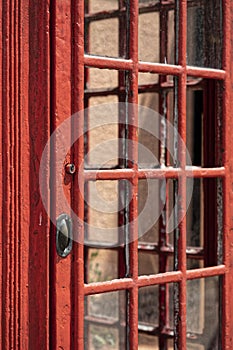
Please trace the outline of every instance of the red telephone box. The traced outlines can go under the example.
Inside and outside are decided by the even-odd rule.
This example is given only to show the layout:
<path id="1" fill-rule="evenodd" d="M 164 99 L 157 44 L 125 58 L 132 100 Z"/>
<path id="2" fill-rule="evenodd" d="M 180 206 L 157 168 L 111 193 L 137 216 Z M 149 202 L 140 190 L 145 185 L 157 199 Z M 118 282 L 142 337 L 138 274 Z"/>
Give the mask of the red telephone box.
<path id="1" fill-rule="evenodd" d="M 2 349 L 210 349 L 232 349 L 233 307 L 231 292 L 233 285 L 232 259 L 233 255 L 232 221 L 233 215 L 232 173 L 233 161 L 232 153 L 231 116 L 233 95 L 232 78 L 232 5 L 230 0 L 111 0 L 64 0 L 60 1 L 6 0 L 1 2 L 1 125 L 1 223 L 1 321 L 0 336 Z M 144 180 L 152 179 L 166 200 L 156 224 L 144 235 L 138 238 L 139 226 L 138 218 L 146 191 Z M 112 219 L 118 228 L 116 241 L 97 239 L 89 227 L 99 223 L 110 232 L 112 227 L 100 210 L 98 200 L 94 211 L 91 205 L 95 185 L 106 198 L 115 198 L 117 213 Z M 59 157 L 59 139 L 49 142 L 51 136 L 72 115 L 79 112 L 65 130 L 71 141 L 76 131 L 79 136 L 66 153 L 59 171 L 64 197 L 58 191 L 56 161 Z M 94 114 L 102 103 L 117 103 L 117 129 L 99 128 L 97 133 L 90 132 Z M 158 142 L 150 138 L 148 130 L 144 135 L 140 130 L 141 111 L 131 105 L 143 105 L 159 113 L 162 118 L 158 127 L 160 138 Z M 117 148 L 112 150 L 116 160 L 99 167 L 96 154 L 88 156 L 98 138 L 104 142 L 113 133 L 118 140 Z M 159 162 L 153 167 L 139 165 L 140 151 L 139 142 L 159 156 Z M 167 121 L 181 136 L 182 143 L 163 128 Z M 178 223 L 171 232 L 168 228 L 169 217 L 176 203 L 173 220 Z M 190 178 L 193 182 L 193 191 L 189 209 L 186 203 Z M 59 211 L 57 203 L 65 198 L 70 212 Z M 47 186 L 41 195 L 40 174 L 43 159 L 42 176 Z M 193 165 L 187 163 L 186 151 L 188 147 Z M 172 152 L 164 150 L 164 142 L 171 145 Z M 101 156 L 111 151 L 105 148 L 100 151 Z"/>

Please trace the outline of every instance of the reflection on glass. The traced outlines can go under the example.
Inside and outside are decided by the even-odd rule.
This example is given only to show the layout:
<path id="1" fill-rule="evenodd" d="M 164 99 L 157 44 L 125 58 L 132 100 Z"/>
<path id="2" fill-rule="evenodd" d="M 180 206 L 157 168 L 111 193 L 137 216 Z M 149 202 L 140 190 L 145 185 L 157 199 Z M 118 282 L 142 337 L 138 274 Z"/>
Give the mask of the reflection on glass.
<path id="1" fill-rule="evenodd" d="M 221 62 L 222 46 L 222 0 L 206 0 L 201 2 L 197 1 L 196 2 L 191 1 L 188 5 L 187 50 L 187 61 L 188 65 L 192 65 L 202 67 L 217 68 L 221 68 L 222 64 Z"/>
<path id="2" fill-rule="evenodd" d="M 125 57 L 128 55 L 126 41 L 128 41 L 128 34 L 129 12 L 127 2 L 115 0 L 93 0 L 85 2 L 85 53 L 95 55 L 109 57 Z M 116 10 L 120 9 L 120 11 Z"/>
<path id="3" fill-rule="evenodd" d="M 218 178 L 214 179 L 207 178 L 205 179 L 194 179 L 193 195 L 186 215 L 187 237 L 187 244 L 188 248 L 187 252 L 192 255 L 197 254 L 203 254 L 203 248 L 205 252 L 205 255 L 202 259 L 202 264 L 199 260 L 189 259 L 187 269 L 198 268 L 202 266 L 214 266 L 222 263 L 222 242 L 223 220 L 222 193 L 222 180 Z"/>
<path id="4" fill-rule="evenodd" d="M 125 291 L 121 291 L 119 292 L 111 292 L 97 295 L 93 295 L 85 297 L 85 350 L 119 350 L 125 348 L 125 341 L 126 329 L 125 320 L 126 310 L 125 306 L 126 304 Z"/>
<path id="5" fill-rule="evenodd" d="M 159 350 L 159 341 L 158 337 L 145 334 L 140 334 L 139 332 L 139 345 L 138 349 L 141 350 Z M 166 349 L 168 350 L 172 350 L 174 349 L 173 340 L 171 339 L 167 339 L 166 341 L 167 345 Z"/>
<path id="6" fill-rule="evenodd" d="M 159 219 L 161 215 L 161 212 L 164 206 L 164 201 L 162 202 L 160 198 L 160 194 L 162 190 L 162 186 L 165 187 L 163 183 L 157 179 L 149 179 L 145 180 L 139 180 L 138 187 L 138 207 L 139 217 L 138 222 L 139 234 L 140 242 L 156 243 L 158 242 L 159 226 Z"/>
<path id="7" fill-rule="evenodd" d="M 85 202 L 86 222 L 89 224 L 85 226 L 85 238 L 88 245 L 102 247 L 109 247 L 118 243 L 122 243 L 123 238 L 120 234 L 120 229 L 118 226 L 118 218 L 119 212 L 125 208 L 130 202 L 132 198 L 131 193 L 127 198 L 125 203 L 121 202 L 120 191 L 123 185 L 126 188 L 130 188 L 131 186 L 128 180 L 111 181 L 109 180 L 97 181 L 89 181 L 86 187 Z"/>
<path id="8" fill-rule="evenodd" d="M 140 323 L 148 325 L 154 325 L 152 326 L 158 325 L 159 321 L 159 306 L 158 299 L 159 295 L 158 293 L 159 289 L 158 286 L 152 286 L 148 287 L 144 287 L 139 289 L 139 323 Z"/>
<path id="9" fill-rule="evenodd" d="M 138 259 L 138 263 L 139 275 L 146 275 L 159 273 L 159 264 L 158 255 L 146 252 L 147 253 L 139 252 Z"/>
<path id="10" fill-rule="evenodd" d="M 221 349 L 220 330 L 220 316 L 219 312 L 220 306 L 219 301 L 220 296 L 219 287 L 220 289 L 219 277 L 208 277 L 210 278 L 203 279 L 191 280 L 187 282 L 187 336 L 190 347 L 192 350 L 194 345 L 199 343 L 199 349 L 206 349 L 217 350 Z"/>
<path id="11" fill-rule="evenodd" d="M 148 335 L 139 333 L 139 339 L 138 337 L 139 342 L 139 346 L 138 349 L 141 350 L 159 349 L 158 344 L 158 337 Z"/>
<path id="12" fill-rule="evenodd" d="M 152 13 L 143 14 L 139 16 L 139 60 L 143 61 L 147 61 L 159 62 L 159 33 L 160 29 L 159 25 L 160 21 L 159 17 L 159 13 L 152 12 Z"/>
<path id="13" fill-rule="evenodd" d="M 87 2 L 89 4 L 89 8 L 91 13 L 95 12 L 104 11 L 113 10 L 118 8 L 118 0 L 86 0 L 86 4 Z"/>
<path id="14" fill-rule="evenodd" d="M 111 292 L 102 294 L 95 295 L 91 295 L 86 297 L 87 309 L 87 315 L 89 316 L 93 316 L 100 319 L 108 319 L 113 321 L 117 321 L 119 317 L 119 293 L 117 292 Z"/>
<path id="15" fill-rule="evenodd" d="M 118 30 L 119 32 L 118 23 L 118 19 L 110 19 L 106 20 L 103 20 L 90 23 L 89 42 L 89 49 L 87 53 L 103 56 L 116 57 L 118 56 L 118 45 L 119 47 L 118 38 Z"/>
<path id="16" fill-rule="evenodd" d="M 87 279 L 87 283 L 98 282 L 100 282 L 114 279 L 118 277 L 117 260 L 117 252 L 112 250 L 105 249 L 95 249 L 89 248 L 88 250 Z"/>
<path id="17" fill-rule="evenodd" d="M 95 325 L 90 324 L 87 328 L 87 333 L 85 339 L 85 350 L 120 350 L 119 343 L 119 334 L 118 329 L 109 327 L 103 327 Z"/>
<path id="18" fill-rule="evenodd" d="M 203 185 L 201 180 L 199 179 L 194 179 L 193 195 L 188 209 L 186 217 L 187 233 L 187 246 L 194 247 L 199 247 L 203 245 L 203 210 L 204 206 L 203 201 Z"/>
<path id="19" fill-rule="evenodd" d="M 100 108 L 95 108 L 95 106 L 100 105 L 104 103 L 109 103 L 109 105 L 113 105 L 118 99 L 114 96 L 110 96 L 106 97 L 94 97 L 90 98 L 89 103 L 90 108 L 86 113 L 87 119 L 86 117 L 86 122 L 88 125 L 88 144 L 86 149 L 85 160 L 85 164 L 86 168 L 110 168 L 118 165 L 118 135 L 119 131 L 118 120 L 118 110 L 117 105 L 111 109 L 112 113 L 113 114 L 109 115 L 109 110 L 106 108 L 100 106 Z M 107 148 L 108 152 L 105 152 Z"/>
<path id="20" fill-rule="evenodd" d="M 115 88 L 118 84 L 118 72 L 114 70 L 101 69 L 95 68 L 88 68 L 87 71 L 88 75 L 88 79 L 87 84 L 88 89 L 108 89 Z M 106 98 L 106 96 L 103 97 Z"/>
<path id="21" fill-rule="evenodd" d="M 139 5 L 139 60 L 147 62 L 157 62 L 173 64 L 174 62 L 174 11 L 171 6 L 161 5 L 163 9 L 163 12 L 156 11 L 152 8 L 155 6 L 155 1 L 151 2 L 147 1 L 141 1 L 141 10 Z M 142 9 L 147 7 L 146 12 Z"/>

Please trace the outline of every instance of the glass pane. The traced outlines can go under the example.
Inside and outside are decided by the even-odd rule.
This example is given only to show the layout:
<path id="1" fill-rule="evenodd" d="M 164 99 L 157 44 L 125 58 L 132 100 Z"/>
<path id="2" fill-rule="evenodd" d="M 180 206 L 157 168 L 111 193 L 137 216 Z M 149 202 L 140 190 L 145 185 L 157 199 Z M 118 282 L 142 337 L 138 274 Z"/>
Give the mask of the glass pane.
<path id="1" fill-rule="evenodd" d="M 152 336 L 145 334 L 140 334 L 139 332 L 139 350 L 146 350 L 159 349 L 158 344 L 158 337 L 154 336 Z"/>
<path id="2" fill-rule="evenodd" d="M 86 244 L 95 247 L 110 247 L 113 245 L 118 245 L 123 243 L 124 239 L 119 223 L 119 213 L 131 202 L 130 190 L 125 202 L 120 201 L 121 185 L 124 188 L 131 186 L 129 181 L 125 180 L 115 181 L 103 180 L 105 181 L 89 181 L 86 186 L 85 197 L 85 216 L 86 220 L 85 231 Z"/>
<path id="3" fill-rule="evenodd" d="M 124 3 L 123 1 L 118 3 L 118 0 L 93 0 L 85 3 L 85 53 L 93 55 L 96 55 L 108 57 L 128 57 L 128 46 L 125 42 L 128 40 L 129 26 L 129 19 L 128 2 Z M 120 11 L 117 11 L 119 7 Z"/>
<path id="4" fill-rule="evenodd" d="M 87 307 L 87 314 L 88 316 L 92 316 L 101 319 L 108 319 L 112 321 L 117 321 L 119 318 L 119 292 L 109 292 L 111 293 L 107 293 L 95 295 L 91 295 L 86 297 Z"/>
<path id="5" fill-rule="evenodd" d="M 203 279 L 191 280 L 187 282 L 187 335 L 189 344 L 199 344 L 199 349 L 214 350 L 221 349 L 220 330 L 220 316 L 219 312 L 220 308 L 220 295 L 221 279 L 218 277 L 208 277 L 210 278 Z"/>
<path id="6" fill-rule="evenodd" d="M 90 24 L 89 31 L 89 49 L 86 53 L 93 54 L 102 56 L 117 57 L 119 48 L 118 35 L 119 30 L 118 23 L 118 19 L 110 19 L 93 22 Z"/>
<path id="7" fill-rule="evenodd" d="M 89 8 L 91 13 L 102 11 L 114 10 L 118 8 L 118 0 L 87 0 L 84 2 L 89 3 Z"/>
<path id="8" fill-rule="evenodd" d="M 118 85 L 118 71 L 114 70 L 103 69 L 93 68 L 86 68 L 86 88 L 89 89 L 104 89 L 116 88 Z M 88 92 L 88 91 L 89 90 L 85 91 Z"/>
<path id="9" fill-rule="evenodd" d="M 187 80 L 187 107 L 186 111 L 187 115 L 187 129 L 186 133 L 187 143 L 187 148 L 189 152 L 192 163 L 192 165 L 197 166 L 209 167 L 220 166 L 222 165 L 223 145 L 223 137 L 222 132 L 223 128 L 222 109 L 222 101 L 223 86 L 221 81 L 211 80 L 210 79 L 194 78 L 189 77 Z"/>
<path id="10" fill-rule="evenodd" d="M 89 108 L 85 114 L 85 122 L 88 132 L 86 136 L 86 143 L 85 166 L 87 168 L 104 169 L 112 168 L 118 165 L 118 140 L 119 136 L 118 121 L 118 107 L 115 103 L 119 100 L 116 96 L 106 96 L 104 97 L 93 97 L 89 99 Z M 108 103 L 108 107 L 101 105 Z M 111 115 L 109 112 L 111 109 Z"/>
<path id="11" fill-rule="evenodd" d="M 110 250 L 106 249 L 94 249 L 88 248 L 88 255 L 86 263 L 87 279 L 87 283 L 100 282 L 114 279 L 118 277 L 118 255 L 117 251 Z"/>
<path id="12" fill-rule="evenodd" d="M 85 162 L 86 168 L 105 168 L 126 167 L 126 159 L 127 155 L 126 148 L 127 141 L 123 141 L 127 134 L 126 115 L 126 107 L 124 104 L 127 98 L 128 89 L 124 87 L 128 84 L 128 72 L 104 69 L 86 68 L 85 73 L 85 93 L 84 97 L 85 109 L 85 138 L 85 154 L 86 152 Z M 118 82 L 119 77 L 119 87 L 117 87 Z M 120 105 L 116 102 L 122 102 Z"/>
<path id="13" fill-rule="evenodd" d="M 138 261 L 139 275 L 143 275 L 156 274 L 159 272 L 159 262 L 158 255 L 154 254 L 153 254 L 150 252 L 139 252 Z"/>
<path id="14" fill-rule="evenodd" d="M 168 166 L 173 165 L 175 153 L 174 144 L 174 136 L 175 132 L 174 123 L 173 103 L 174 93 L 173 95 L 174 87 L 173 76 L 167 76 L 148 73 L 142 73 L 138 76 L 142 83 L 139 87 L 139 104 L 143 107 L 139 107 L 139 144 L 144 146 L 151 151 L 158 161 L 153 167 L 166 165 Z"/>
<path id="15" fill-rule="evenodd" d="M 159 287 L 157 286 L 152 286 L 148 287 L 144 287 L 139 289 L 139 324 L 149 325 L 156 326 L 159 324 L 159 296 L 158 291 L 159 293 Z"/>
<path id="16" fill-rule="evenodd" d="M 149 333 L 156 329 L 160 324 L 160 327 L 166 329 L 168 334 L 173 331 L 173 315 L 174 311 L 173 304 L 174 284 L 170 283 L 171 284 L 157 285 L 139 288 L 139 330 L 143 332 L 144 331 Z"/>
<path id="17" fill-rule="evenodd" d="M 222 243 L 223 221 L 223 213 L 222 180 L 218 178 L 216 179 L 207 179 L 194 179 L 194 185 L 192 199 L 186 215 L 187 235 L 187 239 L 188 253 L 194 256 L 195 254 L 201 256 L 205 266 L 214 266 L 222 263 Z M 197 268 L 203 266 L 196 260 L 190 260 L 187 268 Z M 205 250 L 205 256 L 203 255 Z"/>
<path id="18" fill-rule="evenodd" d="M 139 71 L 138 78 L 139 88 L 141 85 L 150 84 L 157 84 L 159 80 L 159 75 L 154 73 L 140 73 Z M 143 89 L 141 88 L 141 91 L 145 90 Z M 140 87 L 139 89 L 139 94 L 140 92 Z M 142 104 L 143 106 L 143 103 L 139 103 Z M 145 94 L 145 91 L 144 92 Z"/>
<path id="19" fill-rule="evenodd" d="M 188 87 L 187 94 L 187 111 L 186 109 L 187 117 L 187 125 L 186 138 L 187 146 L 190 156 L 192 165 L 197 166 L 201 166 L 203 159 L 203 90 L 194 90 Z M 197 88 L 201 81 L 200 79 L 195 79 L 196 83 L 195 84 Z"/>
<path id="20" fill-rule="evenodd" d="M 203 199 L 204 201 L 203 194 L 203 183 L 202 179 L 194 179 L 194 186 L 193 193 L 190 205 L 189 206 L 186 217 L 187 229 L 187 246 L 196 247 L 201 247 L 204 245 L 203 228 L 203 212 L 204 206 Z"/>
<path id="21" fill-rule="evenodd" d="M 174 63 L 174 3 L 170 2 L 169 6 L 166 4 L 161 3 L 160 6 L 156 6 L 156 2 L 142 1 L 142 3 L 139 7 L 139 60 L 149 62 Z"/>
<path id="22" fill-rule="evenodd" d="M 85 344 L 85 350 L 120 350 L 119 343 L 120 339 L 119 338 L 119 332 L 117 328 L 99 326 L 90 324 L 86 327 Z"/>
<path id="23" fill-rule="evenodd" d="M 192 344 L 187 341 L 187 350 L 205 350 L 205 347 L 199 344 Z"/>
<path id="24" fill-rule="evenodd" d="M 92 295 L 85 297 L 85 349 L 104 350 L 112 349 L 113 350 L 125 348 L 125 308 L 126 303 L 125 294 L 125 290 L 120 292 L 114 292 Z"/>
<path id="25" fill-rule="evenodd" d="M 162 191 L 164 186 L 163 182 L 156 179 L 147 179 L 143 180 L 139 180 L 138 191 L 138 208 L 139 214 L 138 219 L 139 237 L 141 242 L 146 242 L 157 243 L 158 239 L 159 219 L 165 203 L 161 200 L 160 196 L 160 192 Z"/>
<path id="26" fill-rule="evenodd" d="M 160 22 L 159 13 L 152 12 L 152 13 L 143 14 L 139 16 L 139 60 L 144 61 L 148 61 L 159 62 L 159 52 L 160 54 L 159 45 Z"/>
<path id="27" fill-rule="evenodd" d="M 188 12 L 187 55 L 187 64 L 202 67 L 217 68 L 221 68 L 222 64 L 221 56 L 222 56 L 222 0 L 212 0 L 210 1 L 190 1 L 188 4 Z"/>
<path id="28" fill-rule="evenodd" d="M 145 334 L 139 334 L 139 350 L 159 350 L 159 342 L 158 337 Z M 172 339 L 167 339 L 166 341 L 167 345 L 166 350 L 173 350 L 174 348 Z"/>

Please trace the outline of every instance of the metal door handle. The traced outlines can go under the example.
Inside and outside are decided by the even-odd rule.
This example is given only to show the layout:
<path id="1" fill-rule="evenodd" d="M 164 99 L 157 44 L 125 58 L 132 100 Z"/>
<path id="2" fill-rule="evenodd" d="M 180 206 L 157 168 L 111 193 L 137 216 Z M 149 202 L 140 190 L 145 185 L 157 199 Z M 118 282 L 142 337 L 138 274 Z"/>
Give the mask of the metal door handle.
<path id="1" fill-rule="evenodd" d="M 68 214 L 62 213 L 64 214 L 59 215 L 59 216 L 56 221 L 56 229 L 57 227 L 56 234 L 56 248 L 58 255 L 64 258 L 64 257 L 68 256 L 72 249 L 73 242 L 72 225 L 72 220 Z"/>

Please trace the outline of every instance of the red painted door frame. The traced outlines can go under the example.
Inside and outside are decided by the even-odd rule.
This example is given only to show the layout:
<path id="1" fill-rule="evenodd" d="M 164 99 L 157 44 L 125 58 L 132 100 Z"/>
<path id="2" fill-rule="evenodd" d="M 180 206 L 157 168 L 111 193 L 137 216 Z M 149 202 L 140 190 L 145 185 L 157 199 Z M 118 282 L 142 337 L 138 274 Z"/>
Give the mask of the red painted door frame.
<path id="1" fill-rule="evenodd" d="M 0 172 L 1 184 L 0 196 L 1 200 L 1 289 L 1 306 L 0 310 L 1 324 L 0 331 L 1 349 L 49 349 L 49 219 L 41 200 L 40 196 L 38 175 L 41 155 L 50 133 L 50 84 L 49 61 L 49 3 L 45 1 L 40 2 L 31 0 L 15 1 L 4 1 L 0 5 L 1 37 L 0 73 L 1 79 L 1 145 L 1 168 Z M 49 200 L 49 192 L 46 199 Z"/>

